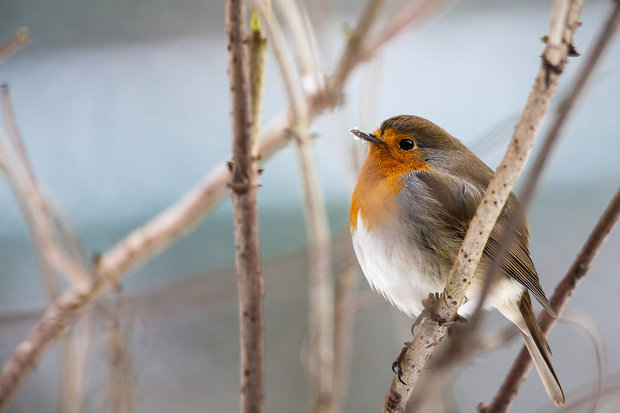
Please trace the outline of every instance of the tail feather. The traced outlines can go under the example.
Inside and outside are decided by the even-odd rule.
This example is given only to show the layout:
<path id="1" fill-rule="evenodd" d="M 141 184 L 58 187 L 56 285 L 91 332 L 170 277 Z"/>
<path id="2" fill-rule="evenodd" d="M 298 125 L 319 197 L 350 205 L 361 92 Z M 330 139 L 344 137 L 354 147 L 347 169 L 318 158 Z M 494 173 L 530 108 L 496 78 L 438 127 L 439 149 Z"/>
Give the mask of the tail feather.
<path id="1" fill-rule="evenodd" d="M 549 396 L 556 405 L 561 405 L 567 403 L 561 386 L 552 365 L 549 357 L 550 353 L 549 346 L 543 333 L 537 321 L 533 310 L 528 292 L 525 291 L 519 304 L 519 309 L 527 331 L 523 331 L 523 328 L 520 326 L 523 339 L 545 388 Z"/>

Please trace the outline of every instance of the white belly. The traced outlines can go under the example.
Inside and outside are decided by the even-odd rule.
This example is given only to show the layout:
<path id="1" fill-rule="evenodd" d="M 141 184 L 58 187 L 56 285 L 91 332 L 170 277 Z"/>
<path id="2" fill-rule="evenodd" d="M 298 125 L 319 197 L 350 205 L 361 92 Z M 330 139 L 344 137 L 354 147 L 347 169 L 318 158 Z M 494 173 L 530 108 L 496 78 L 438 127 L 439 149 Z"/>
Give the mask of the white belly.
<path id="1" fill-rule="evenodd" d="M 394 305 L 411 317 L 416 317 L 423 310 L 422 301 L 428 297 L 429 293 L 442 292 L 446 282 L 424 273 L 421 263 L 422 253 L 410 240 L 397 232 L 388 236 L 382 231 L 370 231 L 365 227 L 360 213 L 357 218 L 357 228 L 352 231 L 352 242 L 359 263 L 366 278 L 373 289 L 379 292 Z M 496 286 L 485 302 L 485 308 L 498 307 L 504 314 L 507 307 L 513 307 L 520 297 L 524 288 L 516 281 L 505 278 L 497 279 Z M 467 317 L 474 311 L 477 305 L 477 299 L 482 286 L 482 281 L 475 277 L 467 292 L 467 302 L 462 305 L 458 312 L 461 315 Z M 447 279 L 449 268 L 443 278 Z"/>
<path id="2" fill-rule="evenodd" d="M 386 237 L 372 232 L 365 228 L 361 215 L 358 215 L 356 229 L 352 231 L 352 242 L 359 263 L 371 287 L 380 293 L 395 306 L 411 317 L 419 315 L 422 309 L 422 300 L 426 299 L 429 293 L 442 291 L 444 286 L 434 283 L 432 279 L 422 272 L 419 263 L 420 255 L 414 246 L 402 240 L 398 236 Z"/>

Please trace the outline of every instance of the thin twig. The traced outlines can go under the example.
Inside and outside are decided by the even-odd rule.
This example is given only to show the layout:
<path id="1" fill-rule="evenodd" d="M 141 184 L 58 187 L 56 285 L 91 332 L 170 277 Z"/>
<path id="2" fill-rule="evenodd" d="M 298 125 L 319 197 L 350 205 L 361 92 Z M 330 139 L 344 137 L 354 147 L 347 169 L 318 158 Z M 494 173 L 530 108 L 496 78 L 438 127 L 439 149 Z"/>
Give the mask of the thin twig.
<path id="1" fill-rule="evenodd" d="M 99 308 L 99 313 L 104 316 L 104 338 L 105 352 L 108 370 L 107 375 L 107 401 L 109 411 L 116 413 L 131 413 L 135 411 L 135 394 L 137 377 L 135 372 L 131 348 L 131 328 L 133 321 L 133 314 L 121 310 L 124 305 L 124 297 L 119 296 Z"/>
<path id="2" fill-rule="evenodd" d="M 0 145 L 7 171 L 7 175 L 15 193 L 26 216 L 33 239 L 45 262 L 41 262 L 42 273 L 50 295 L 54 298 L 58 293 L 58 287 L 49 273 L 48 265 L 60 274 L 64 275 L 70 283 L 76 284 L 85 283 L 88 276 L 73 260 L 67 253 L 60 248 L 54 238 L 53 225 L 51 218 L 50 208 L 37 183 L 28 161 L 22 138 L 18 130 L 8 86 L 2 84 L 1 91 L 2 97 L 3 115 L 6 121 L 8 135 L 12 144 L 13 159 L 9 159 L 9 148 L 4 147 L 5 138 L 0 133 Z"/>
<path id="3" fill-rule="evenodd" d="M 412 2 L 406 2 L 403 7 L 395 12 L 389 22 L 383 26 L 383 29 L 369 39 L 365 44 L 363 48 L 362 54 L 366 56 L 372 56 L 387 43 L 403 32 L 405 28 L 409 27 L 413 22 L 426 19 L 432 14 L 452 3 L 452 0 L 421 0 Z"/>
<path id="4" fill-rule="evenodd" d="M 256 158 L 253 154 L 252 127 L 252 103 L 247 42 L 248 38 L 245 4 L 245 0 L 226 0 L 226 20 L 229 56 L 228 67 L 231 89 L 232 115 L 233 159 L 230 167 L 232 176 L 230 183 L 234 217 L 236 263 L 238 278 L 241 349 L 241 413 L 260 413 L 264 411 L 265 394 L 264 369 L 264 320 L 263 299 L 264 283 L 261 273 L 259 243 L 257 199 L 259 176 Z"/>
<path id="5" fill-rule="evenodd" d="M 15 350 L 4 366 L 0 375 L 0 411 L 5 410 L 20 386 L 33 369 L 36 363 L 49 347 L 81 313 L 83 307 L 117 286 L 130 272 L 189 232 L 226 197 L 231 175 L 225 161 L 216 166 L 193 188 L 188 191 L 182 198 L 140 227 L 131 232 L 100 257 L 93 277 L 84 285 L 72 288 L 63 294 L 48 308 L 35 325 L 32 332 Z M 275 118 L 261 133 L 261 145 L 258 159 L 263 163 L 291 142 L 288 110 Z M 305 99 L 311 119 L 339 103 L 342 89 L 336 90 L 332 89 L 323 89 Z M 348 48 L 357 46 L 350 43 L 342 55 L 353 56 L 347 63 L 349 70 L 344 73 L 345 79 L 350 73 L 351 69 L 361 62 L 359 53 L 347 52 Z M 0 167 L 5 167 L 5 159 L 0 155 Z M 340 89 L 344 83 L 344 78 L 340 83 Z"/>
<path id="6" fill-rule="evenodd" d="M 305 93 L 312 93 L 323 86 L 323 73 L 312 46 L 316 42 L 314 38 L 314 32 L 304 19 L 300 10 L 300 6 L 297 1 L 283 0 L 275 2 L 283 15 L 282 21 L 286 29 L 291 35 L 292 42 L 296 53 L 299 70 L 301 77 L 302 88 Z"/>
<path id="7" fill-rule="evenodd" d="M 573 33 L 578 24 L 578 14 L 570 11 L 580 10 L 582 2 L 577 0 L 568 3 L 562 0 L 556 0 L 552 12 L 549 37 L 537 78 L 527 104 L 505 155 L 488 187 L 471 223 L 450 274 L 448 282 L 439 299 L 429 300 L 429 315 L 423 317 L 419 331 L 402 359 L 402 383 L 396 375 L 384 402 L 382 412 L 402 412 L 427 360 L 445 334 L 449 326 L 455 319 L 458 309 L 462 303 L 492 229 L 529 155 L 535 134 L 556 90 L 558 79 L 566 62 Z"/>
<path id="8" fill-rule="evenodd" d="M 620 189 L 619 189 L 596 225 L 567 273 L 557 286 L 550 300 L 552 306 L 560 316 L 565 308 L 568 299 L 580 281 L 584 277 L 592 263 L 620 216 Z M 505 412 L 516 396 L 519 387 L 525 378 L 531 366 L 531 359 L 526 349 L 522 349 L 497 393 L 489 405 L 480 407 L 480 412 L 491 413 Z M 544 334 L 548 333 L 558 320 L 544 312 L 539 315 L 538 321 Z"/>
<path id="9" fill-rule="evenodd" d="M 23 47 L 28 41 L 30 37 L 29 30 L 25 27 L 20 27 L 17 31 L 9 40 L 0 46 L 0 63 L 9 57 Z"/>
<path id="10" fill-rule="evenodd" d="M 333 331 L 334 297 L 331 270 L 331 239 L 326 209 L 315 160 L 309 126 L 308 114 L 303 92 L 298 74 L 295 68 L 292 56 L 287 46 L 282 32 L 269 5 L 262 1 L 255 1 L 253 4 L 265 25 L 266 35 L 279 67 L 285 86 L 291 108 L 291 132 L 297 141 L 297 151 L 304 195 L 306 233 L 308 238 L 310 260 L 309 281 L 309 349 L 308 349 L 313 408 L 315 412 L 333 412 L 334 336 Z"/>
<path id="11" fill-rule="evenodd" d="M 95 333 L 93 323 L 92 311 L 90 311 L 84 317 L 80 318 L 65 336 L 61 339 L 60 358 L 63 366 L 62 371 L 62 382 L 60 388 L 61 393 L 60 398 L 60 410 L 64 413 L 78 413 L 83 411 L 88 381 L 87 380 L 93 348 L 94 335 Z"/>
<path id="12" fill-rule="evenodd" d="M 344 259 L 342 261 L 342 268 L 338 273 L 336 280 L 334 317 L 334 385 L 333 396 L 334 412 L 343 412 L 343 406 L 345 402 L 350 379 L 351 365 L 353 354 L 353 337 L 357 308 L 349 304 L 356 298 L 361 274 L 358 266 L 349 240 Z"/>
<path id="13" fill-rule="evenodd" d="M 365 8 L 362 13 L 354 31 L 349 38 L 347 46 L 337 65 L 333 75 L 328 82 L 328 89 L 332 92 L 339 92 L 343 89 L 344 84 L 350 73 L 360 60 L 365 60 L 364 47 L 364 43 L 375 21 L 380 10 L 384 4 L 386 0 L 369 0 Z"/>

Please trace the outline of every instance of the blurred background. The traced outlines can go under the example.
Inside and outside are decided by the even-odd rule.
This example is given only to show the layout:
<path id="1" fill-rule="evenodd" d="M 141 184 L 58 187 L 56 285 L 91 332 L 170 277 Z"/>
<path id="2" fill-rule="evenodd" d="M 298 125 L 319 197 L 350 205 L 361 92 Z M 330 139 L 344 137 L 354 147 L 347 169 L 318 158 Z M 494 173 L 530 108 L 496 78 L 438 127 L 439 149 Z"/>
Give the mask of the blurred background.
<path id="1" fill-rule="evenodd" d="M 10 84 L 18 122 L 37 178 L 51 201 L 73 224 L 82 241 L 85 255 L 91 259 L 179 198 L 215 166 L 231 157 L 231 145 L 224 2 L 208 0 L 106 2 L 67 0 L 0 1 L 0 41 L 7 39 L 22 25 L 30 28 L 31 40 L 27 47 L 0 65 L 0 81 Z M 313 122 L 318 162 L 337 251 L 346 251 L 349 200 L 353 182 L 350 127 L 373 129 L 384 119 L 400 113 L 425 116 L 465 142 L 494 169 L 499 162 L 533 84 L 548 27 L 551 1 L 457 1 L 407 30 L 356 71 L 347 84 L 344 105 Z M 108 301 L 121 310 L 120 329 L 126 333 L 126 377 L 136 411 L 237 411 L 239 400 L 238 325 L 231 204 L 227 200 L 188 236 L 138 269 Z M 529 213 L 532 254 L 548 296 L 565 272 L 620 183 L 620 41 L 616 38 L 568 125 L 541 181 Z M 259 193 L 261 245 L 266 283 L 267 412 L 306 411 L 308 395 L 301 357 L 307 320 L 305 238 L 300 187 L 294 152 L 287 147 L 266 164 Z M 602 338 L 596 345 L 575 325 L 561 322 L 550 335 L 554 364 L 570 402 L 593 387 L 597 377 L 596 351 L 606 353 L 604 374 L 620 374 L 619 279 L 620 231 L 611 235 L 592 268 L 569 302 L 568 310 Z M 0 180 L 0 355 L 4 361 L 29 331 L 47 302 L 25 221 L 6 180 Z M 345 405 L 347 412 L 378 411 L 392 378 L 391 365 L 410 333 L 410 321 L 378 299 L 357 312 L 351 383 Z M 509 346 L 470 361 L 456 378 L 450 397 L 462 411 L 473 411 L 478 403 L 490 401 L 521 345 L 517 340 Z M 328 73 L 344 46 L 346 27 L 353 27 L 365 3 L 340 0 L 304 4 L 317 29 L 323 67 Z M 55 412 L 58 401 L 58 357 L 49 352 L 18 394 L 10 412 Z M 90 365 L 83 411 L 109 411 L 110 364 L 105 329 L 100 329 Z M 574 41 L 578 51 L 586 55 L 611 6 L 610 1 L 587 1 Z M 268 53 L 263 120 L 264 126 L 288 105 L 277 67 Z M 551 411 L 551 405 L 536 375 L 529 374 L 512 411 Z M 558 96 L 572 83 L 583 58 L 572 58 L 561 80 Z M 392 1 L 382 10 L 379 28 L 402 3 Z M 619 411 L 620 399 L 611 396 L 599 411 Z M 505 324 L 496 314 L 488 316 L 487 331 L 494 331 Z M 361 281 L 362 295 L 369 288 Z"/>

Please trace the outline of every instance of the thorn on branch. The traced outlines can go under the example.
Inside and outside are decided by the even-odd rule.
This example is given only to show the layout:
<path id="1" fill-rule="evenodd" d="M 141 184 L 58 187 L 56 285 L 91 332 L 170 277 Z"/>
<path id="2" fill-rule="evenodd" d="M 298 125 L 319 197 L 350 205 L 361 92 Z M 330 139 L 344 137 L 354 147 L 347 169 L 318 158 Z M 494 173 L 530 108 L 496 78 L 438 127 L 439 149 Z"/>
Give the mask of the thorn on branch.
<path id="1" fill-rule="evenodd" d="M 571 43 L 570 45 L 569 43 L 568 56 L 571 57 L 579 57 L 580 55 L 580 54 L 576 49 L 573 43 Z"/>

